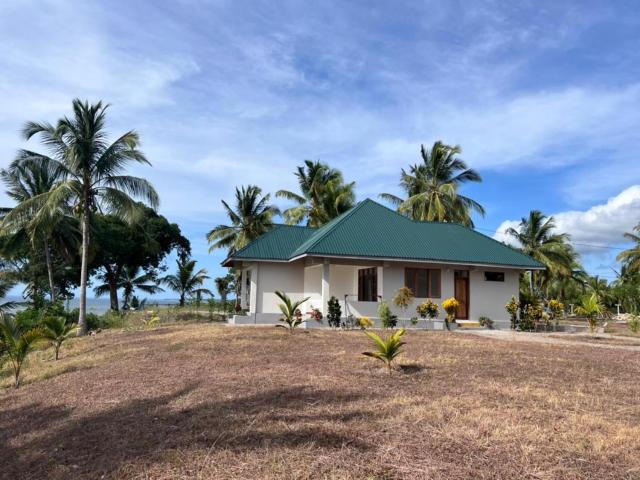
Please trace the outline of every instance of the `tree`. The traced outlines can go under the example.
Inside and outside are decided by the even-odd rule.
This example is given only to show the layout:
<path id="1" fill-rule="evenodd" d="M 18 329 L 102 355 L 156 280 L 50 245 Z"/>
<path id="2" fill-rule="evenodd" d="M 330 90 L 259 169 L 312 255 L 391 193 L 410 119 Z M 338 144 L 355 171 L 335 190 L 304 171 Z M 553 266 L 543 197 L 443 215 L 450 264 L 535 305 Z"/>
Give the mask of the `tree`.
<path id="1" fill-rule="evenodd" d="M 78 241 L 78 234 L 77 223 L 67 205 L 62 205 L 51 211 L 49 216 L 36 216 L 32 218 L 21 217 L 18 221 L 10 222 L 6 215 L 11 212 L 11 208 L 0 209 L 3 219 L 0 230 L 4 236 L 9 236 L 4 243 L 4 252 L 9 251 L 8 255 L 13 255 L 28 243 L 33 250 L 42 249 L 45 261 L 51 301 L 56 302 L 56 287 L 54 279 L 54 267 L 52 257 L 52 249 L 55 245 L 60 251 L 67 252 L 67 258 L 71 256 L 69 252 L 77 247 Z M 19 205 L 47 193 L 56 186 L 60 179 L 59 172 L 52 171 L 44 167 L 41 163 L 33 162 L 23 162 L 20 157 L 11 164 L 9 168 L 0 170 L 0 177 L 7 187 L 6 194 Z"/>
<path id="2" fill-rule="evenodd" d="M 276 296 L 277 296 L 283 301 L 278 305 L 283 315 L 279 320 L 285 324 L 276 326 L 288 329 L 289 333 L 293 333 L 294 329 L 298 327 L 302 322 L 302 313 L 299 307 L 309 299 L 308 297 L 298 301 L 294 301 L 286 294 L 280 291 L 275 291 Z"/>
<path id="3" fill-rule="evenodd" d="M 142 269 L 147 276 L 143 283 L 158 277 L 165 268 L 162 264 L 163 259 L 175 249 L 179 256 L 190 254 L 190 241 L 182 235 L 178 225 L 170 223 L 165 217 L 140 204 L 140 213 L 136 222 L 130 224 L 113 215 L 94 215 L 92 223 L 92 235 L 95 241 L 91 263 L 91 271 L 97 270 L 97 276 L 103 283 L 94 290 L 97 296 L 109 293 L 111 310 L 119 310 L 118 289 L 124 288 L 123 281 L 126 269 Z M 144 275 L 137 272 L 135 276 Z"/>
<path id="4" fill-rule="evenodd" d="M 300 194 L 285 190 L 279 190 L 275 195 L 293 201 L 298 205 L 288 209 L 283 212 L 286 223 L 296 225 L 306 220 L 307 225 L 313 227 L 319 227 L 353 207 L 355 200 L 354 188 L 355 182 L 345 184 L 342 174 L 339 170 L 330 168 L 327 164 L 317 161 L 305 160 L 304 165 L 298 167 L 295 173 L 300 187 Z"/>
<path id="5" fill-rule="evenodd" d="M 206 268 L 195 271 L 196 261 L 185 258 L 176 260 L 177 266 L 176 274 L 168 275 L 161 279 L 161 283 L 165 284 L 169 288 L 179 294 L 180 298 L 179 302 L 180 306 L 184 306 L 186 298 L 200 294 L 207 294 L 212 295 L 212 292 L 202 287 L 205 280 L 210 278 L 207 274 Z"/>
<path id="6" fill-rule="evenodd" d="M 598 317 L 603 314 L 606 310 L 595 292 L 590 295 L 583 298 L 580 304 L 576 309 L 576 314 L 585 316 L 587 318 L 590 332 L 593 333 L 596 327 Z"/>
<path id="7" fill-rule="evenodd" d="M 570 238 L 567 233 L 553 233 L 556 227 L 554 217 L 547 217 L 541 212 L 537 210 L 532 210 L 527 217 L 522 218 L 518 228 L 508 228 L 505 233 L 517 240 L 523 253 L 530 256 L 544 264 L 550 276 L 571 276 L 573 272 L 573 266 L 576 259 L 575 251 L 568 242 Z M 529 283 L 531 291 L 540 290 L 544 277 L 538 273 L 530 273 Z"/>
<path id="8" fill-rule="evenodd" d="M 14 317 L 4 313 L 0 318 L 0 357 L 5 356 L 9 359 L 14 375 L 14 385 L 17 389 L 19 385 L 20 373 L 25 360 L 37 341 L 42 338 L 42 333 L 40 329 L 36 328 L 25 330 L 16 322 Z"/>
<path id="9" fill-rule="evenodd" d="M 469 226 L 474 225 L 470 214 L 474 211 L 484 216 L 484 208 L 476 201 L 459 193 L 460 187 L 464 184 L 470 182 L 481 182 L 482 178 L 476 170 L 468 168 L 466 162 L 456 156 L 462 152 L 459 146 L 449 146 L 437 140 L 429 151 L 422 144 L 421 148 L 422 163 L 410 166 L 409 173 L 402 168 L 400 186 L 404 191 L 406 195 L 404 199 L 390 193 L 384 193 L 379 196 L 397 207 L 399 212 L 417 221 L 457 222 Z"/>
<path id="10" fill-rule="evenodd" d="M 159 202 L 158 196 L 152 185 L 145 179 L 121 174 L 126 166 L 132 162 L 151 165 L 139 149 L 139 135 L 134 131 L 127 132 L 109 145 L 105 130 L 106 110 L 108 106 L 100 102 L 92 104 L 75 99 L 73 103 L 73 116 L 60 119 L 55 127 L 47 123 L 28 122 L 22 132 L 27 141 L 38 134 L 53 156 L 48 156 L 26 150 L 20 151 L 18 163 L 36 163 L 60 176 L 61 180 L 49 192 L 39 195 L 16 206 L 7 216 L 12 221 L 19 221 L 33 216 L 37 219 L 49 218 L 63 205 L 71 205 L 80 218 L 82 236 L 79 319 L 79 335 L 87 333 L 86 310 L 86 295 L 89 265 L 90 231 L 91 218 L 96 210 L 114 214 L 128 221 L 133 221 L 140 209 L 132 197 L 142 199 L 156 209 Z"/>
<path id="11" fill-rule="evenodd" d="M 117 283 L 117 289 L 123 289 L 123 303 L 122 308 L 127 309 L 130 305 L 134 291 L 139 290 L 149 294 L 153 294 L 165 291 L 154 282 L 155 278 L 153 274 L 144 272 L 139 266 L 132 266 L 126 265 L 120 272 L 120 276 Z M 104 283 L 93 289 L 98 297 L 110 291 L 111 287 L 111 283 Z"/>
<path id="12" fill-rule="evenodd" d="M 59 360 L 59 350 L 63 342 L 69 338 L 74 334 L 77 327 L 73 323 L 68 323 L 66 318 L 63 316 L 48 316 L 43 320 L 41 330 L 42 338 L 50 343 L 53 347 L 55 351 L 55 360 Z"/>
<path id="13" fill-rule="evenodd" d="M 222 203 L 226 213 L 231 221 L 231 225 L 218 225 L 207 234 L 207 238 L 210 245 L 209 252 L 221 248 L 228 248 L 230 253 L 237 251 L 267 232 L 273 227 L 272 218 L 280 213 L 276 206 L 269 204 L 270 194 L 262 196 L 262 191 L 258 186 L 250 185 L 235 189 L 235 208 L 233 209 L 222 199 Z"/>
<path id="14" fill-rule="evenodd" d="M 617 260 L 623 263 L 627 268 L 630 273 L 636 273 L 640 272 L 640 223 L 634 227 L 633 232 L 624 233 L 624 237 L 636 244 L 632 247 L 623 251 L 617 256 Z"/>
<path id="15" fill-rule="evenodd" d="M 214 280 L 215 285 L 219 295 L 220 295 L 223 311 L 226 312 L 227 310 L 227 298 L 229 293 L 233 291 L 234 287 L 235 275 L 231 273 L 229 273 L 222 277 L 216 277 Z"/>

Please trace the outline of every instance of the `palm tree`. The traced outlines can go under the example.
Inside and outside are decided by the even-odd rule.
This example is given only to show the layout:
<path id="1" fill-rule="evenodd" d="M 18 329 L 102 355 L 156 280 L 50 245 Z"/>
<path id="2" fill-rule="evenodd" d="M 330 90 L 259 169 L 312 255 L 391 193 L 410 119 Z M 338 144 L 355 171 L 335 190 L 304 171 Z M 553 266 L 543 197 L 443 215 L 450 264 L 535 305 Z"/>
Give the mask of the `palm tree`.
<path id="1" fill-rule="evenodd" d="M 469 226 L 473 226 L 470 212 L 475 211 L 484 217 L 485 210 L 479 203 L 468 197 L 459 194 L 459 190 L 462 185 L 468 182 L 481 182 L 482 178 L 476 170 L 468 168 L 466 162 L 456 156 L 462 152 L 460 146 L 449 146 L 437 140 L 429 151 L 422 144 L 421 148 L 422 163 L 410 166 L 409 173 L 402 168 L 400 187 L 405 191 L 406 199 L 385 192 L 379 196 L 397 207 L 399 212 L 417 221 L 457 222 Z"/>
<path id="2" fill-rule="evenodd" d="M 65 317 L 61 316 L 52 316 L 46 317 L 42 324 L 41 333 L 43 339 L 48 341 L 55 350 L 55 360 L 59 360 L 59 350 L 63 342 L 72 336 L 77 328 L 77 326 L 71 323 L 68 323 Z"/>
<path id="3" fill-rule="evenodd" d="M 617 256 L 617 260 L 625 264 L 630 274 L 631 273 L 640 272 L 640 223 L 634 227 L 633 231 L 634 233 L 628 232 L 624 234 L 624 237 L 636 244 L 632 247 L 623 251 Z"/>
<path id="4" fill-rule="evenodd" d="M 228 248 L 230 253 L 237 251 L 269 230 L 273 227 L 272 218 L 279 214 L 278 207 L 269 204 L 270 194 L 262 196 L 262 191 L 258 186 L 251 185 L 239 188 L 235 188 L 235 209 L 233 209 L 222 199 L 222 203 L 232 225 L 218 225 L 207 234 L 207 238 L 210 245 L 209 251 L 219 248 Z"/>
<path id="5" fill-rule="evenodd" d="M 324 224 L 353 207 L 355 200 L 354 190 L 355 182 L 345 184 L 340 170 L 330 168 L 327 164 L 317 161 L 305 160 L 305 164 L 298 167 L 295 173 L 300 187 L 300 194 L 285 190 L 276 191 L 276 197 L 281 197 L 296 202 L 297 206 L 288 209 L 283 212 L 286 223 L 296 225 L 306 220 L 307 226 L 318 227 Z"/>
<path id="6" fill-rule="evenodd" d="M 229 293 L 234 289 L 234 285 L 233 285 L 235 277 L 232 273 L 229 273 L 223 277 L 218 277 L 214 279 L 214 281 L 217 290 L 221 298 L 222 307 L 224 312 L 226 313 L 227 297 Z"/>
<path id="7" fill-rule="evenodd" d="M 145 179 L 121 174 L 125 167 L 132 162 L 151 165 L 139 149 L 139 135 L 134 131 L 129 131 L 110 144 L 105 131 L 106 110 L 108 106 L 100 102 L 92 104 L 75 99 L 73 103 L 73 116 L 60 119 L 55 127 L 47 123 L 27 122 L 22 133 L 27 141 L 38 134 L 51 152 L 52 157 L 26 150 L 20 152 L 17 163 L 35 163 L 60 177 L 59 183 L 48 192 L 36 196 L 16 206 L 4 219 L 10 222 L 23 220 L 32 217 L 39 223 L 48 218 L 63 205 L 71 205 L 80 218 L 82 236 L 79 321 L 79 335 L 87 333 L 86 312 L 86 298 L 90 237 L 91 214 L 97 210 L 117 215 L 131 222 L 139 210 L 134 197 L 145 201 L 155 209 L 159 204 L 158 196 L 152 185 Z"/>
<path id="8" fill-rule="evenodd" d="M 37 342 L 42 339 L 42 334 L 41 330 L 37 328 L 26 330 L 20 327 L 13 316 L 5 314 L 0 317 L 0 357 L 4 356 L 8 357 L 12 367 L 14 375 L 14 385 L 17 389 L 19 385 L 19 380 L 22 367 L 27 356 Z"/>
<path id="9" fill-rule="evenodd" d="M 556 227 L 554 218 L 545 216 L 542 212 L 533 209 L 527 217 L 522 218 L 518 228 L 508 228 L 505 233 L 518 241 L 521 247 L 522 252 L 532 257 L 545 265 L 550 275 L 571 276 L 573 271 L 572 267 L 576 258 L 574 250 L 568 242 L 570 238 L 568 234 L 564 233 L 558 234 L 553 232 Z M 532 292 L 536 288 L 541 289 L 543 277 L 537 274 L 530 274 L 530 287 Z"/>
<path id="10" fill-rule="evenodd" d="M 176 274 L 168 275 L 160 281 L 175 292 L 179 293 L 180 298 L 179 305 L 184 306 L 187 296 L 193 296 L 205 294 L 213 295 L 208 289 L 202 288 L 205 280 L 210 278 L 207 274 L 206 268 L 195 271 L 196 260 L 178 259 L 176 263 L 178 268 Z"/>
<path id="11" fill-rule="evenodd" d="M 21 217 L 22 222 L 9 222 L 6 216 L 11 212 L 12 208 L 1 208 L 0 213 L 4 218 L 0 229 L 4 235 L 12 235 L 5 247 L 21 248 L 25 241 L 29 241 L 34 250 L 42 248 L 47 270 L 51 301 L 56 302 L 56 293 L 51 252 L 53 242 L 61 250 L 72 251 L 77 245 L 78 232 L 75 221 L 66 205 L 61 205 L 52 211 L 50 217 L 41 216 L 32 218 Z M 53 171 L 44 167 L 41 163 L 20 161 L 22 155 L 12 163 L 9 168 L 0 170 L 0 177 L 7 186 L 6 194 L 19 205 L 51 191 L 61 179 L 60 172 Z"/>
<path id="12" fill-rule="evenodd" d="M 139 290 L 149 294 L 159 293 L 165 291 L 154 282 L 154 275 L 142 272 L 140 266 L 125 266 L 120 274 L 117 284 L 117 289 L 123 289 L 123 303 L 122 308 L 125 309 L 129 307 L 134 291 Z M 103 283 L 94 289 L 95 296 L 101 296 L 110 292 L 110 287 L 109 283 Z"/>
<path id="13" fill-rule="evenodd" d="M 299 308 L 302 304 L 306 302 L 310 297 L 305 298 L 294 302 L 288 295 L 280 291 L 275 291 L 275 294 L 284 302 L 278 305 L 283 315 L 279 320 L 285 324 L 283 325 L 279 324 L 276 326 L 288 329 L 289 333 L 293 333 L 294 329 L 298 327 L 302 322 L 302 314 Z"/>

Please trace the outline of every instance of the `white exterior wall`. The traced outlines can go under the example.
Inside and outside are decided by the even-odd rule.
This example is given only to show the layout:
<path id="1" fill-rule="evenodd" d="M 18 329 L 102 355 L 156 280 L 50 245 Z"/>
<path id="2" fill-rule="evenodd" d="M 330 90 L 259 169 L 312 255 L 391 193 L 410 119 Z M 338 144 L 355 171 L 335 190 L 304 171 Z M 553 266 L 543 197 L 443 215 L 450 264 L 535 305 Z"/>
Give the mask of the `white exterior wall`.
<path id="1" fill-rule="evenodd" d="M 431 298 L 440 306 L 444 299 L 454 296 L 454 271 L 468 269 L 470 273 L 469 278 L 469 320 L 476 320 L 481 316 L 486 316 L 497 322 L 508 322 L 508 316 L 504 307 L 511 297 L 518 295 L 520 271 L 509 269 L 486 269 L 479 267 L 471 267 L 417 263 L 410 263 L 378 262 L 378 291 L 389 304 L 393 312 L 402 320 L 417 316 L 415 308 L 426 299 L 417 297 L 405 313 L 393 305 L 392 300 L 398 289 L 404 286 L 404 267 L 439 268 L 441 272 L 441 298 Z M 323 309 L 322 292 L 323 264 L 305 266 L 303 261 L 292 263 L 275 263 L 263 262 L 249 266 L 257 275 L 252 275 L 252 286 L 251 299 L 256 301 L 251 313 L 265 321 L 270 320 L 275 321 L 279 315 L 278 305 L 280 301 L 274 292 L 280 289 L 296 300 L 306 297 L 311 297 L 302 307 L 305 312 L 313 308 Z M 377 265 L 344 265 L 330 264 L 329 269 L 329 294 L 339 299 L 343 314 L 377 318 L 378 302 L 357 302 L 358 280 L 357 270 Z M 505 282 L 487 282 L 484 278 L 484 271 L 500 271 L 505 273 Z M 444 319 L 445 313 L 441 307 L 438 319 Z M 344 301 L 345 295 L 348 295 L 346 306 Z"/>

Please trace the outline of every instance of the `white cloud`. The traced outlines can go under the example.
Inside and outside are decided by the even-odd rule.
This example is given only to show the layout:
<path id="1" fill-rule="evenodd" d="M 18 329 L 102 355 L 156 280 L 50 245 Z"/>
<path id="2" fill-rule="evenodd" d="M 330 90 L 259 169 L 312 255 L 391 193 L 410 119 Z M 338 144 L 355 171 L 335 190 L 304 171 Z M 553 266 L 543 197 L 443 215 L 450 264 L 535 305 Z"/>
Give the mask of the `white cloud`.
<path id="1" fill-rule="evenodd" d="M 577 250 L 583 254 L 602 253 L 602 249 L 594 246 L 611 246 L 625 243 L 622 233 L 631 231 L 640 221 L 640 185 L 634 185 L 624 190 L 617 195 L 608 199 L 606 203 L 593 206 L 587 210 L 581 211 L 576 210 L 553 213 L 558 232 L 568 233 Z M 506 220 L 497 228 L 494 238 L 511 244 L 515 244 L 513 239 L 505 233 L 508 228 L 518 226 L 519 220 Z"/>

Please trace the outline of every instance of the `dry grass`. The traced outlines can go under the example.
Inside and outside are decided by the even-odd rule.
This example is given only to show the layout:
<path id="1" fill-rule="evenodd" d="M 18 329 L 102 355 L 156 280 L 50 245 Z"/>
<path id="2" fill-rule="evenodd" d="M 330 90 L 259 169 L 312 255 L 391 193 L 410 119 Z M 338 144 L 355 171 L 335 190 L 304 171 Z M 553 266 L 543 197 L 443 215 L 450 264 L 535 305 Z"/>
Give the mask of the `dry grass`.
<path id="1" fill-rule="evenodd" d="M 640 381 L 640 353 L 592 347 L 509 342 L 453 333 L 408 332 L 403 367 L 390 376 L 374 361 L 358 354 L 369 347 L 369 340 L 359 332 L 311 331 L 289 335 L 281 330 L 197 325 L 128 333 L 108 332 L 93 338 L 75 340 L 62 351 L 62 360 L 53 363 L 51 351 L 38 352 L 27 367 L 24 386 L 17 390 L 6 388 L 0 392 L 0 476 L 7 478 L 134 478 L 138 479 L 211 478 L 326 478 L 330 479 L 461 478 L 586 478 L 601 479 L 640 478 Z"/>

